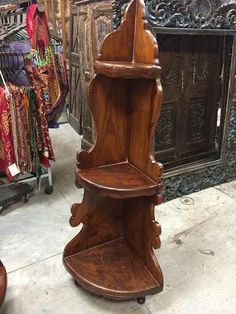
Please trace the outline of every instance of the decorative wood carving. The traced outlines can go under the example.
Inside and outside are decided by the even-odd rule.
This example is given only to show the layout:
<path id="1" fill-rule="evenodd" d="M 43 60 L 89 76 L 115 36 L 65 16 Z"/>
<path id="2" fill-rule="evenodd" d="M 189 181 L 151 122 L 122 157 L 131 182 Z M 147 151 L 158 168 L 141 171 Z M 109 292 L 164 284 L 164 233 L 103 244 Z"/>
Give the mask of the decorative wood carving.
<path id="1" fill-rule="evenodd" d="M 201 140 L 205 137 L 204 136 L 203 134 L 206 126 L 205 115 L 206 117 L 207 104 L 207 100 L 204 96 L 203 98 L 198 98 L 192 99 L 190 104 L 189 107 L 188 128 L 188 133 L 187 131 L 188 137 L 188 141 L 191 142 L 196 142 Z"/>
<path id="2" fill-rule="evenodd" d="M 170 148 L 174 146 L 175 145 L 176 131 L 176 117 L 177 113 L 176 111 L 177 105 L 178 104 L 174 103 L 172 104 L 167 104 L 171 106 L 171 108 L 170 109 L 166 109 L 162 110 L 162 111 L 158 125 L 156 132 L 156 152 L 159 148 L 159 150 L 166 148 Z"/>
<path id="3" fill-rule="evenodd" d="M 166 0 L 168 1 L 160 0 L 145 0 L 147 19 L 151 26 L 158 27 L 184 28 L 205 29 L 236 29 L 236 4 L 234 0 Z M 113 0 L 114 16 L 114 23 L 115 27 L 119 27 L 122 16 L 122 8 L 126 2 L 130 2 L 127 0 Z"/>
<path id="4" fill-rule="evenodd" d="M 170 0 L 166 1 L 160 0 L 146 0 L 146 8 L 148 20 L 152 26 L 161 27 L 193 28 L 208 29 L 236 29 L 236 4 L 234 0 Z"/>
<path id="5" fill-rule="evenodd" d="M 122 300 L 137 298 L 139 302 L 143 302 L 146 295 L 160 292 L 163 288 L 163 277 L 162 272 L 152 249 L 160 247 L 161 226 L 155 221 L 154 212 L 154 207 L 162 202 L 162 165 L 154 161 L 153 154 L 152 141 L 160 113 L 162 97 L 162 90 L 160 82 L 160 69 L 158 57 L 158 49 L 156 41 L 152 34 L 146 30 L 146 22 L 144 18 L 144 7 L 141 0 L 133 0 L 129 5 L 121 27 L 107 36 L 101 48 L 101 52 L 94 65 L 96 74 L 91 82 L 89 90 L 89 104 L 96 128 L 96 136 L 95 143 L 89 151 L 82 151 L 77 154 L 76 184 L 85 190 L 82 203 L 72 206 L 70 224 L 74 227 L 82 223 L 83 227 L 79 234 L 67 245 L 64 251 L 64 265 L 78 283 L 94 294 L 102 295 L 108 298 Z"/>

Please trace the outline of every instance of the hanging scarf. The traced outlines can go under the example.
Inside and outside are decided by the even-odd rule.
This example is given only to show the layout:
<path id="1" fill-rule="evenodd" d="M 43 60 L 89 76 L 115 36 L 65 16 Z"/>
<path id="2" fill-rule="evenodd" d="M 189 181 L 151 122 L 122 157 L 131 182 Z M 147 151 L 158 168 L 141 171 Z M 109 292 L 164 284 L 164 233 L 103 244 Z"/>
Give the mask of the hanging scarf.
<path id="1" fill-rule="evenodd" d="M 60 104 L 60 100 L 61 96 L 60 86 L 56 69 L 54 52 L 50 43 L 50 38 L 46 16 L 44 12 L 38 12 L 37 5 L 33 4 L 29 6 L 27 13 L 27 30 L 30 40 L 32 47 L 32 52 L 31 56 L 32 64 L 31 70 L 28 66 L 28 70 L 31 76 L 34 86 L 39 85 L 41 86 L 43 93 L 44 100 L 46 104 L 46 113 L 50 113 L 54 111 Z"/>
<path id="2" fill-rule="evenodd" d="M 0 87 L 0 170 L 4 172 L 8 177 L 10 180 L 14 180 L 8 168 L 10 166 L 15 163 L 15 159 L 14 148 L 12 130 L 11 124 L 10 109 L 10 105 L 9 101 L 6 97 L 4 88 Z"/>

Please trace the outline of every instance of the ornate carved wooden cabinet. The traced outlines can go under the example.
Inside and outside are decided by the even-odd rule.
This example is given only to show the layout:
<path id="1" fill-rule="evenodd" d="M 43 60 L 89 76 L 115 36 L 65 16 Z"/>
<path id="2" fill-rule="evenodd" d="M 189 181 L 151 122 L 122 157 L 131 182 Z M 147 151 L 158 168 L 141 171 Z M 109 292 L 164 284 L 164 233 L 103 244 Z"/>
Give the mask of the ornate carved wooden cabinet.
<path id="1" fill-rule="evenodd" d="M 163 69 L 161 78 L 164 94 L 164 101 L 155 140 L 155 153 L 156 159 L 161 161 L 166 169 L 164 182 L 165 198 L 169 199 L 231 180 L 236 177 L 236 132 L 234 128 L 235 115 L 234 82 L 236 51 L 235 37 L 236 21 L 236 2 L 231 0 L 170 0 L 166 1 L 158 0 L 146 0 L 146 13 L 151 31 L 156 35 L 160 50 L 160 61 Z M 96 56 L 95 46 L 99 43 L 97 39 L 99 33 L 101 39 L 112 25 L 111 15 L 112 9 L 112 2 L 86 2 L 88 13 L 87 18 L 87 35 L 94 44 L 90 44 L 88 39 L 86 50 L 82 43 L 78 49 L 80 58 L 88 57 L 87 62 L 91 65 Z M 86 92 L 86 84 L 90 79 L 89 74 L 93 73 L 90 66 L 90 70 L 83 69 L 79 70 L 81 81 L 81 89 L 75 94 L 77 98 L 77 104 L 72 100 L 71 104 L 72 112 L 76 111 L 76 127 L 83 135 L 83 146 L 87 147 L 93 142 L 92 131 L 92 121 L 83 96 Z M 126 0 L 116 0 L 113 4 L 114 14 L 113 25 L 118 28 L 122 15 L 122 6 Z M 100 3 L 108 8 L 109 14 L 102 15 L 93 22 L 89 15 L 93 12 L 95 7 L 97 12 L 105 12 L 98 9 Z M 77 11 L 83 12 L 85 5 L 83 1 L 76 3 Z M 85 33 L 82 29 L 79 37 L 82 41 Z M 84 60 L 80 59 L 81 68 L 84 66 Z M 73 87 L 71 93 L 72 96 L 75 90 Z M 93 32 L 93 27 L 99 32 Z M 100 26 L 95 28 L 96 22 Z M 73 74 L 78 79 L 78 75 Z"/>
<path id="2" fill-rule="evenodd" d="M 163 290 L 163 275 L 152 248 L 160 248 L 160 225 L 155 221 L 154 212 L 154 207 L 162 202 L 162 165 L 155 162 L 152 153 L 152 140 L 160 114 L 162 98 L 162 89 L 160 81 L 160 67 L 158 57 L 158 47 L 154 36 L 146 30 L 144 16 L 144 6 L 142 0 L 133 0 L 129 5 L 120 29 L 111 33 L 103 42 L 100 55 L 94 65 L 96 74 L 91 81 L 89 89 L 89 104 L 95 123 L 96 134 L 95 143 L 91 150 L 78 152 L 77 158 L 76 183 L 84 188 L 84 196 L 81 204 L 75 204 L 72 209 L 72 216 L 70 222 L 73 227 L 83 224 L 81 231 L 65 248 L 63 261 L 65 266 L 77 283 L 91 292 L 112 299 L 123 300 L 137 298 L 138 303 L 144 303 L 146 294 L 153 294 Z"/>
<path id="3" fill-rule="evenodd" d="M 89 0 L 87 1 L 73 1 L 71 23 L 71 33 L 70 54 L 69 58 L 70 62 L 70 81 L 71 85 L 70 94 L 70 122 L 77 132 L 84 135 L 83 138 L 83 146 L 89 146 L 92 142 L 92 123 L 91 116 L 88 110 L 87 99 L 86 95 L 88 88 L 88 86 L 94 74 L 93 64 L 97 57 L 100 46 L 106 34 L 112 31 L 112 22 L 113 14 L 111 1 L 99 1 L 99 3 Z"/>

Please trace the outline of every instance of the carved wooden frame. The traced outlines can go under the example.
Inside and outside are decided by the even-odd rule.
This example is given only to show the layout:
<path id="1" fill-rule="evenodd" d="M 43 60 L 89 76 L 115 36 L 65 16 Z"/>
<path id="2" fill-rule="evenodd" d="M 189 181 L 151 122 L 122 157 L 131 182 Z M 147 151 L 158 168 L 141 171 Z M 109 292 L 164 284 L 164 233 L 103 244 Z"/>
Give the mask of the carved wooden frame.
<path id="1" fill-rule="evenodd" d="M 231 0 L 169 0 L 165 1 L 161 0 L 145 0 L 148 20 L 151 26 L 162 27 L 188 28 L 207 29 L 232 29 L 236 30 L 236 6 L 235 1 Z"/>

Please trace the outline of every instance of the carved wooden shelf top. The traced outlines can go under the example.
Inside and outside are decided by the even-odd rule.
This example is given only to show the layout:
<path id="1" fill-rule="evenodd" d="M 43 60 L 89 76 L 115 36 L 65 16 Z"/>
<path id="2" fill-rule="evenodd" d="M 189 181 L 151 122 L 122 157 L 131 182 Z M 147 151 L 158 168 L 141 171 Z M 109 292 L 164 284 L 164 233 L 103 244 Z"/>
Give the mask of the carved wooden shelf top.
<path id="1" fill-rule="evenodd" d="M 126 198 L 142 196 L 149 196 L 157 194 L 157 183 L 142 173 L 135 167 L 128 162 L 124 162 L 90 169 L 81 170 L 77 169 L 77 177 L 79 184 L 100 194 L 105 195 L 116 198 Z"/>
<path id="2" fill-rule="evenodd" d="M 138 256 L 128 243 L 128 242 L 123 239 L 117 239 L 76 254 L 65 258 L 65 262 L 68 266 L 71 273 L 75 276 L 82 286 L 84 286 L 93 293 L 94 290 L 108 297 L 111 293 L 114 298 L 124 300 L 124 295 L 128 299 L 144 294 L 149 294 L 156 293 L 160 288 L 159 284 L 155 278 L 151 274 Z"/>
<path id="3" fill-rule="evenodd" d="M 161 76 L 160 75 L 161 70 L 160 66 L 158 66 L 154 64 L 149 64 L 134 62 L 109 61 L 96 61 L 94 65 L 95 72 L 98 74 L 102 74 L 107 76 L 110 77 L 116 78 L 117 77 L 128 79 L 144 78 L 151 79 L 156 79 Z"/>

